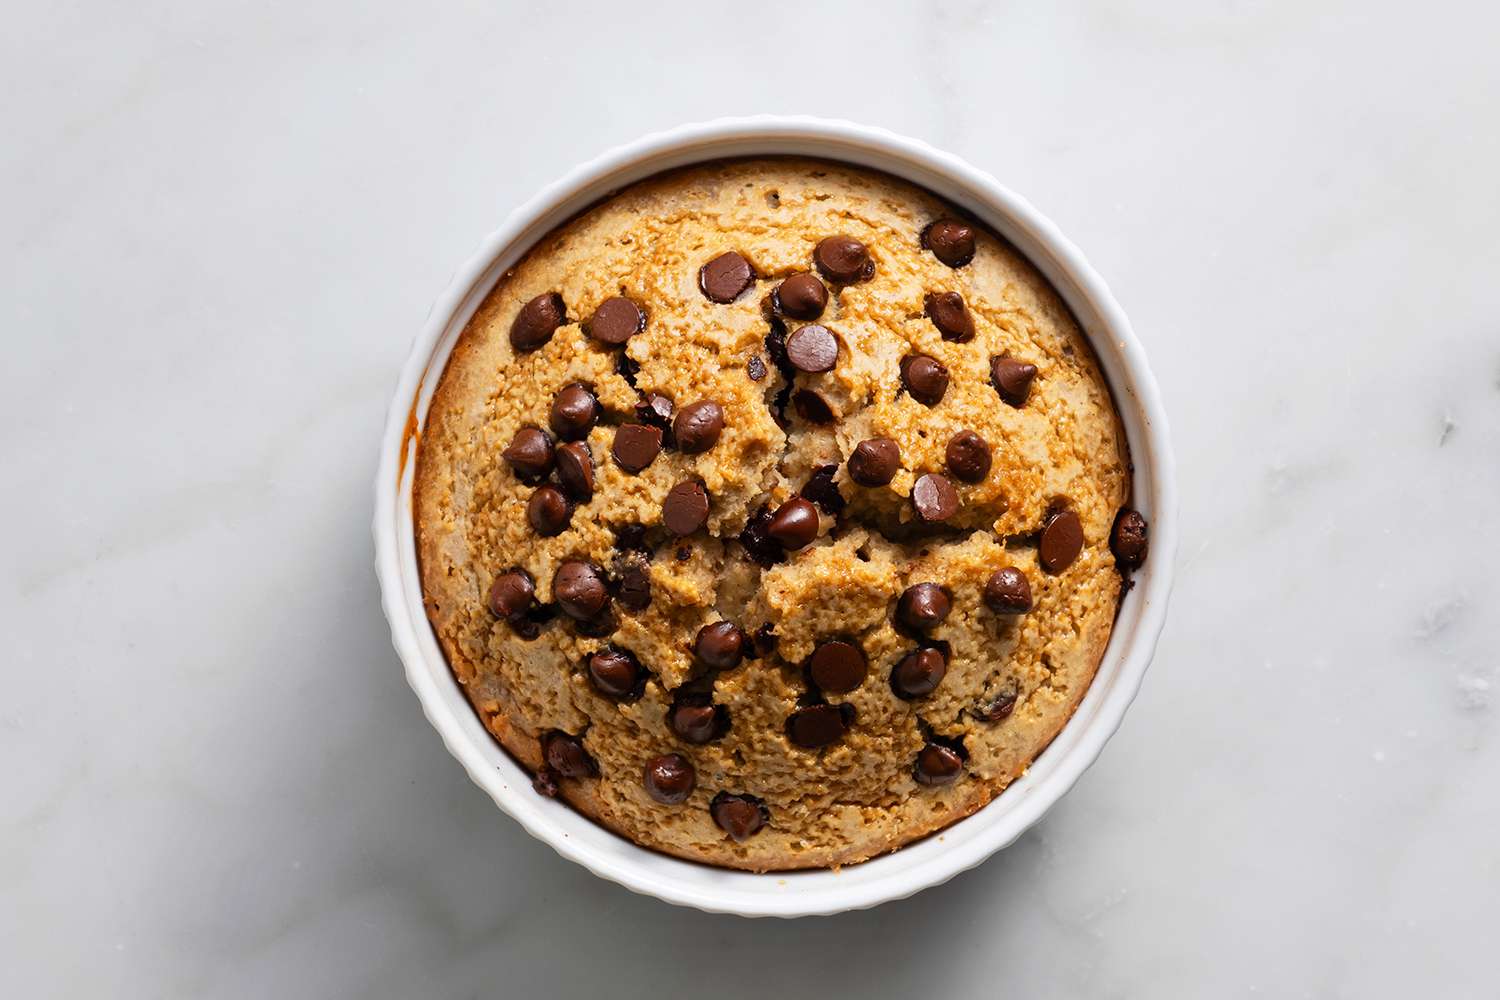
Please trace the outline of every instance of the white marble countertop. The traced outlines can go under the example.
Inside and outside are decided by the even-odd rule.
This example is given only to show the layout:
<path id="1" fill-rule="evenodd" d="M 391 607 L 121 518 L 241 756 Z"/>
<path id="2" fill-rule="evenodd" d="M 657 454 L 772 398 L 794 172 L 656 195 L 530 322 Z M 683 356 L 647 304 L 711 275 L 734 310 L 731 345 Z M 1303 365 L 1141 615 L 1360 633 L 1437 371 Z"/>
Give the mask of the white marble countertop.
<path id="1" fill-rule="evenodd" d="M 1176 3 L 1138 6 L 869 5 L 565 9 L 563 4 L 93 3 L 13 9 L 0 44 L 8 91 L 0 106 L 4 345 L 0 517 L 9 528 L 0 597 L 7 684 L 0 706 L 0 979 L 10 997 L 637 996 L 1494 997 L 1500 989 L 1494 953 L 1500 926 L 1500 583 L 1500 128 L 1500 14 L 1478 5 Z M 1110 281 L 1151 355 L 1172 417 L 1181 473 L 1184 538 L 1172 614 L 1142 694 L 1100 762 L 1038 827 L 983 867 L 908 901 L 834 919 L 752 922 L 679 910 L 599 881 L 529 838 L 468 781 L 426 723 L 389 647 L 371 568 L 370 485 L 387 398 L 411 338 L 453 270 L 511 206 L 574 163 L 650 129 L 758 110 L 845 116 L 924 138 L 989 169 L 1052 216 Z"/>

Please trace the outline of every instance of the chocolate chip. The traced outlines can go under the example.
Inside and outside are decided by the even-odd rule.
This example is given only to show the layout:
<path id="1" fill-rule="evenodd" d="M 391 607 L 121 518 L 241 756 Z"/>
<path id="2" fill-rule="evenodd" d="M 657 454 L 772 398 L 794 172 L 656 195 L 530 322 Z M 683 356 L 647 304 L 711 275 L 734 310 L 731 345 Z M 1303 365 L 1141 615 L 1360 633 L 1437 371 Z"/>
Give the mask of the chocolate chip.
<path id="1" fill-rule="evenodd" d="M 775 651 L 779 644 L 779 638 L 775 633 L 774 625 L 766 621 L 757 629 L 752 638 L 752 650 L 754 655 L 762 657 L 768 656 Z"/>
<path id="2" fill-rule="evenodd" d="M 1032 382 L 1038 371 L 1037 366 L 1003 355 L 991 358 L 991 373 L 992 383 L 1004 402 L 1015 408 L 1023 406 L 1027 400 Z"/>
<path id="3" fill-rule="evenodd" d="M 650 554 L 651 547 L 646 537 L 647 532 L 645 526 L 637 523 L 626 523 L 618 526 L 614 529 L 615 539 L 615 547 L 624 551 L 632 551 Z"/>
<path id="4" fill-rule="evenodd" d="M 815 247 L 814 258 L 819 271 L 832 282 L 847 284 L 867 280 L 874 275 L 874 263 L 871 259 L 867 247 L 861 242 L 849 236 L 839 235 L 825 238 Z"/>
<path id="5" fill-rule="evenodd" d="M 579 383 L 573 383 L 560 390 L 555 397 L 551 407 L 549 424 L 554 433 L 563 440 L 578 440 L 586 437 L 598 419 L 599 407 L 597 399 L 587 387 Z"/>
<path id="6" fill-rule="evenodd" d="M 544 765 L 533 775 L 532 786 L 534 791 L 547 798 L 555 798 L 559 796 L 560 790 L 558 783 L 560 776 L 548 766 Z"/>
<path id="7" fill-rule="evenodd" d="M 947 673 L 947 661 L 941 650 L 934 648 L 919 648 L 909 653 L 899 661 L 891 676 L 891 685 L 894 692 L 903 699 L 912 699 L 924 697 L 935 691 Z"/>
<path id="8" fill-rule="evenodd" d="M 767 369 L 764 362 L 759 355 L 753 355 L 747 363 L 747 375 L 753 381 L 758 382 L 764 379 L 767 373 Z"/>
<path id="9" fill-rule="evenodd" d="M 711 400 L 702 400 L 683 407 L 673 420 L 673 433 L 677 448 L 687 454 L 697 454 L 705 452 L 712 448 L 719 438 L 724 426 L 724 411 L 718 402 Z"/>
<path id="10" fill-rule="evenodd" d="M 636 404 L 635 409 L 638 421 L 649 426 L 657 427 L 665 432 L 670 429 L 674 407 L 673 401 L 667 396 L 655 392 L 647 394 Z"/>
<path id="11" fill-rule="evenodd" d="M 808 273 L 799 273 L 786 278 L 773 292 L 773 307 L 779 312 L 794 319 L 811 320 L 818 318 L 826 307 L 828 296 L 826 288 L 816 277 Z"/>
<path id="12" fill-rule="evenodd" d="M 1081 523 L 1077 513 L 1068 508 L 1054 512 L 1048 519 L 1042 531 L 1039 546 L 1039 561 L 1044 569 L 1053 574 L 1060 573 L 1073 563 L 1082 550 L 1084 540 Z"/>
<path id="13" fill-rule="evenodd" d="M 963 761 L 958 752 L 948 747 L 929 742 L 918 754 L 914 766 L 914 778 L 920 784 L 928 786 L 948 785 L 958 779 L 963 767 Z"/>
<path id="14" fill-rule="evenodd" d="M 728 670 L 738 666 L 743 659 L 745 641 L 743 632 L 731 622 L 719 621 L 703 626 L 696 635 L 693 648 L 694 655 L 702 662 L 713 669 Z"/>
<path id="15" fill-rule="evenodd" d="M 1022 571 L 1013 567 L 1005 567 L 996 571 L 988 578 L 983 591 L 983 602 L 991 610 L 998 614 L 1023 614 L 1031 610 L 1033 603 L 1032 593 L 1028 579 Z"/>
<path id="16" fill-rule="evenodd" d="M 544 484 L 536 489 L 528 501 L 526 515 L 529 524 L 538 535 L 544 537 L 552 537 L 562 532 L 571 519 L 572 508 L 560 489 L 550 484 Z"/>
<path id="17" fill-rule="evenodd" d="M 810 389 L 802 389 L 793 394 L 792 403 L 799 417 L 810 424 L 825 425 L 833 423 L 836 418 L 830 406 L 822 396 Z"/>
<path id="18" fill-rule="evenodd" d="M 832 640 L 823 643 L 816 648 L 808 660 L 808 672 L 812 681 L 820 690 L 830 693 L 846 693 L 854 690 L 862 684 L 868 672 L 868 661 L 860 648 L 851 642 L 840 640 Z"/>
<path id="19" fill-rule="evenodd" d="M 592 686 L 600 693 L 610 698 L 620 700 L 639 697 L 644 679 L 644 674 L 634 656 L 627 651 L 611 647 L 592 652 L 587 661 L 587 672 Z"/>
<path id="20" fill-rule="evenodd" d="M 808 749 L 816 749 L 837 742 L 845 733 L 853 721 L 853 705 L 816 704 L 797 709 L 788 719 L 786 725 L 787 736 L 794 745 Z"/>
<path id="21" fill-rule="evenodd" d="M 975 253 L 975 234 L 973 228 L 967 224 L 950 218 L 946 218 L 937 221 L 925 228 L 921 236 L 921 245 L 932 252 L 943 263 L 955 269 L 969 264 Z"/>
<path id="22" fill-rule="evenodd" d="M 545 479 L 551 472 L 554 462 L 554 451 L 551 437 L 537 427 L 523 427 L 517 431 L 511 442 L 502 453 L 502 457 L 512 468 L 514 472 L 523 482 L 534 483 Z"/>
<path id="23" fill-rule="evenodd" d="M 488 593 L 487 607 L 496 617 L 511 622 L 522 620 L 534 603 L 534 583 L 529 573 L 519 569 L 512 569 L 497 575 Z"/>
<path id="24" fill-rule="evenodd" d="M 541 740 L 542 755 L 547 766 L 564 778 L 581 778 L 599 774 L 597 764 L 585 748 L 581 738 L 564 732 L 553 730 L 544 735 Z"/>
<path id="25" fill-rule="evenodd" d="M 619 352 L 615 357 L 615 370 L 632 388 L 636 387 L 640 365 L 623 352 Z"/>
<path id="26" fill-rule="evenodd" d="M 710 810 L 713 820 L 735 843 L 743 843 L 763 827 L 770 820 L 767 811 L 761 802 L 752 796 L 719 792 L 711 802 Z"/>
<path id="27" fill-rule="evenodd" d="M 737 252 L 731 251 L 717 256 L 702 266 L 699 272 L 699 287 L 703 294 L 713 302 L 725 304 L 733 301 L 750 286 L 753 280 L 753 270 L 748 260 Z"/>
<path id="28" fill-rule="evenodd" d="M 805 373 L 820 373 L 832 370 L 836 363 L 838 351 L 837 341 L 832 333 L 823 326 L 814 324 L 801 327 L 790 334 L 786 341 L 787 357 L 795 368 Z"/>
<path id="29" fill-rule="evenodd" d="M 638 473 L 649 467 L 661 451 L 664 434 L 660 428 L 643 424 L 628 423 L 617 427 L 613 440 L 612 455 L 617 465 L 628 473 Z"/>
<path id="30" fill-rule="evenodd" d="M 618 628 L 618 620 L 611 608 L 607 608 L 593 617 L 575 622 L 575 630 L 581 636 L 596 638 L 603 638 L 612 634 Z"/>
<path id="31" fill-rule="evenodd" d="M 814 502 L 823 512 L 831 516 L 836 516 L 844 509 L 846 502 L 839 490 L 835 480 L 838 466 L 830 464 L 817 467 L 812 473 L 800 492 L 803 497 Z"/>
<path id="32" fill-rule="evenodd" d="M 649 570 L 641 566 L 628 566 L 620 575 L 617 591 L 618 600 L 627 610 L 638 611 L 646 609 L 651 604 L 651 580 Z"/>
<path id="33" fill-rule="evenodd" d="M 553 578 L 553 597 L 564 613 L 575 620 L 582 621 L 594 618 L 604 611 L 609 601 L 609 595 L 599 570 L 589 563 L 578 561 L 567 561 L 560 565 Z"/>
<path id="34" fill-rule="evenodd" d="M 982 437 L 970 430 L 964 430 L 955 434 L 946 445 L 946 464 L 948 469 L 956 478 L 968 483 L 977 483 L 983 481 L 991 470 L 992 458 L 990 446 Z"/>
<path id="35" fill-rule="evenodd" d="M 901 381 L 907 392 L 918 402 L 930 407 L 941 401 L 949 384 L 949 373 L 944 365 L 927 355 L 911 355 L 903 358 L 900 367 Z"/>
<path id="36" fill-rule="evenodd" d="M 835 367 L 838 355 L 838 342 L 834 334 L 823 325 L 809 324 L 794 331 L 786 340 L 787 358 L 797 370 L 812 374 L 830 371 Z"/>
<path id="37" fill-rule="evenodd" d="M 559 293 L 551 292 L 537 296 L 529 301 L 520 309 L 511 326 L 509 336 L 512 347 L 518 351 L 534 351 L 545 345 L 551 338 L 556 330 L 565 320 L 565 306 Z"/>
<path id="38" fill-rule="evenodd" d="M 665 497 L 662 508 L 663 522 L 672 533 L 680 537 L 690 535 L 705 525 L 709 511 L 709 497 L 703 485 L 695 481 L 684 481 L 674 486 Z"/>
<path id="39" fill-rule="evenodd" d="M 927 293 L 924 302 L 925 312 L 945 340 L 956 342 L 966 342 L 974 338 L 975 330 L 973 321 L 960 294 L 956 292 Z"/>
<path id="40" fill-rule="evenodd" d="M 762 505 L 748 520 L 738 539 L 745 548 L 748 555 L 758 564 L 764 567 L 772 566 L 783 558 L 784 550 L 769 534 L 769 526 L 772 515 L 768 505 Z"/>
<path id="41" fill-rule="evenodd" d="M 890 483 L 900 466 L 900 448 L 893 439 L 883 437 L 865 440 L 856 445 L 847 463 L 850 476 L 856 483 L 868 487 L 880 487 Z"/>
<path id="42" fill-rule="evenodd" d="M 903 592 L 897 602 L 896 620 L 908 629 L 919 631 L 927 631 L 942 623 L 951 611 L 951 601 L 946 591 L 938 583 L 925 582 L 912 585 Z"/>
<path id="43" fill-rule="evenodd" d="M 643 783 L 649 795 L 658 802 L 667 805 L 681 804 L 688 799 L 696 784 L 695 769 L 685 757 L 675 753 L 659 756 L 647 762 L 644 768 Z"/>
<path id="44" fill-rule="evenodd" d="M 1002 720 L 1011 715 L 1017 702 L 1017 695 L 1013 693 L 1006 693 L 1000 695 L 993 700 L 983 704 L 971 710 L 971 714 L 980 721 L 988 723 L 994 723 Z"/>
<path id="45" fill-rule="evenodd" d="M 710 704 L 680 703 L 673 706 L 669 713 L 668 724 L 674 734 L 685 742 L 696 745 L 705 744 L 720 736 L 725 728 L 725 713 L 721 707 Z"/>
<path id="46" fill-rule="evenodd" d="M 556 459 L 558 479 L 567 495 L 576 502 L 585 503 L 592 499 L 595 487 L 594 464 L 587 444 L 582 442 L 570 442 L 557 446 Z"/>
<path id="47" fill-rule="evenodd" d="M 587 334 L 596 340 L 609 345 L 621 345 L 645 328 L 645 316 L 638 304 L 626 297 L 616 296 L 607 299 L 599 305 L 593 316 L 586 325 Z"/>
<path id="48" fill-rule="evenodd" d="M 1119 511 L 1112 527 L 1110 542 L 1110 548 L 1116 558 L 1117 565 L 1122 569 L 1131 570 L 1139 568 L 1144 562 L 1148 552 L 1148 527 L 1145 518 L 1135 510 L 1124 508 Z"/>
<path id="49" fill-rule="evenodd" d="M 911 493 L 911 501 L 919 519 L 925 522 L 941 522 L 951 517 L 958 511 L 960 503 L 955 489 L 945 477 L 935 474 L 925 474 L 916 480 Z"/>
<path id="50" fill-rule="evenodd" d="M 806 546 L 816 538 L 819 527 L 818 512 L 812 503 L 800 497 L 793 497 L 779 507 L 767 526 L 767 532 L 787 550 L 796 550 Z"/>

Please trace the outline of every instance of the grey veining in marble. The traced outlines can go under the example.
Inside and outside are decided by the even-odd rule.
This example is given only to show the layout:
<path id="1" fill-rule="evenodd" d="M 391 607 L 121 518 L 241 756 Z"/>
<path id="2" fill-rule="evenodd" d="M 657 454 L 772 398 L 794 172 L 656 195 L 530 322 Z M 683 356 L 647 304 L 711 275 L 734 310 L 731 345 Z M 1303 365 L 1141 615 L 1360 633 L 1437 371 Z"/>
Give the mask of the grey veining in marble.
<path id="1" fill-rule="evenodd" d="M 486 3 L 92 3 L 16 6 L 0 36 L 0 291 L 4 343 L 0 517 L 8 532 L 0 596 L 7 684 L 0 700 L 0 982 L 7 997 L 818 996 L 827 982 L 858 996 L 1239 997 L 1492 997 L 1500 993 L 1500 704 L 1500 128 L 1500 17 L 1491 5 L 1449 3 L 869 4 L 645 7 Z M 368 528 L 376 436 L 406 346 L 455 267 L 510 207 L 574 163 L 646 131 L 725 113 L 808 112 L 881 124 L 954 150 L 1028 196 L 1086 250 L 1132 317 L 1164 389 L 1181 467 L 1184 532 L 1174 609 L 1141 697 L 1096 768 L 1019 844 L 946 886 L 872 912 L 791 923 L 704 916 L 631 895 L 561 860 L 498 812 L 446 754 L 404 683 L 377 605 Z"/>

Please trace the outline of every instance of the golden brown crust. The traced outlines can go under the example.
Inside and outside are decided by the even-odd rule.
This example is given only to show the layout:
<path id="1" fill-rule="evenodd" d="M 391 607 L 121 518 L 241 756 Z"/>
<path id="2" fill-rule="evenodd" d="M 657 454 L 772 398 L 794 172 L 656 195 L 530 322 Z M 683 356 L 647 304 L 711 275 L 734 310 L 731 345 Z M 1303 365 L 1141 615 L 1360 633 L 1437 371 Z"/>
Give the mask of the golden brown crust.
<path id="1" fill-rule="evenodd" d="M 954 211 L 925 192 L 882 174 L 819 161 L 767 159 L 710 164 L 651 179 L 626 190 L 545 238 L 491 292 L 461 337 L 437 388 L 419 446 L 414 492 L 417 544 L 428 614 L 455 673 L 492 734 L 528 768 L 541 766 L 538 735 L 553 729 L 582 734 L 602 776 L 561 782 L 572 806 L 640 844 L 685 858 L 754 871 L 852 864 L 929 834 L 982 807 L 1018 776 L 1065 724 L 1089 684 L 1109 637 L 1121 584 L 1106 542 L 1127 487 L 1123 432 L 1089 347 L 1054 290 L 1010 247 L 981 229 L 974 263 L 951 270 L 918 245 L 923 226 Z M 521 565 L 535 578 L 538 599 L 550 601 L 552 573 L 567 558 L 611 566 L 618 525 L 657 525 L 665 491 L 690 476 L 702 479 L 714 501 L 707 532 L 659 550 L 650 566 L 654 600 L 645 612 L 623 612 L 612 637 L 591 640 L 558 619 L 527 642 L 485 609 L 486 590 L 498 571 Z M 796 377 L 796 386 L 816 388 L 840 417 L 833 427 L 812 427 L 794 416 L 786 434 L 770 411 L 782 381 L 763 345 L 769 327 L 760 303 L 783 276 L 809 268 L 817 241 L 840 232 L 863 240 L 876 262 L 875 278 L 834 293 L 822 320 L 841 341 L 834 371 Z M 499 456 L 520 426 L 544 426 L 554 392 L 573 381 L 592 383 L 607 416 L 587 439 L 597 466 L 597 492 L 556 538 L 537 538 L 524 519 L 528 494 Z M 702 456 L 665 451 L 640 475 L 627 475 L 609 459 L 613 426 L 629 416 L 638 394 L 616 370 L 618 351 L 591 342 L 578 325 L 605 298 L 623 293 L 646 306 L 648 327 L 624 349 L 640 365 L 637 386 L 677 400 L 717 399 L 727 414 L 720 442 Z M 704 672 L 689 653 L 697 628 L 722 617 L 752 631 L 769 621 L 781 641 L 776 653 L 716 676 L 712 694 L 734 720 L 724 739 L 687 747 L 665 725 L 673 689 Z M 808 690 L 800 664 L 819 640 L 855 636 L 872 664 L 862 687 L 826 700 L 852 704 L 857 721 L 841 742 L 816 752 L 789 743 L 783 723 Z M 818 540 L 767 570 L 752 563 L 734 539 L 759 506 L 784 502 L 822 465 L 835 464 L 847 509 L 838 520 L 823 514 Z M 928 579 L 950 589 L 954 610 L 932 635 L 951 647 L 948 675 L 929 698 L 901 701 L 887 683 L 892 665 L 916 644 L 892 627 L 893 604 L 905 586 Z M 945 531 L 923 539 L 912 533 L 909 494 L 917 474 L 943 471 L 946 440 L 959 429 L 976 430 L 994 449 L 994 468 L 980 485 L 957 484 L 964 506 Z M 630 649 L 652 673 L 640 700 L 619 704 L 597 695 L 581 670 L 587 653 L 610 643 Z M 1058 576 L 1041 571 L 1034 542 L 1050 504 L 1062 500 L 1080 514 L 1084 552 Z M 519 356 L 509 347 L 509 325 L 523 302 L 546 291 L 561 292 L 569 320 L 540 351 Z M 686 755 L 697 769 L 697 788 L 684 805 L 663 807 L 646 794 L 640 777 L 645 760 L 668 751 Z M 902 469 L 888 487 L 869 489 L 852 484 L 842 465 L 858 441 L 883 434 L 901 443 Z M 733 304 L 710 303 L 697 288 L 698 267 L 731 248 L 751 259 L 759 280 Z M 769 806 L 770 825 L 739 845 L 712 823 L 707 803 L 719 791 L 755 794 Z M 968 764 L 956 784 L 930 789 L 911 779 L 925 730 L 963 742 Z M 953 379 L 942 402 L 929 410 L 899 391 L 898 364 L 905 353 L 927 353 L 947 365 Z M 1036 606 L 1022 617 L 995 616 L 979 598 L 987 576 L 1010 564 L 1029 576 Z M 945 342 L 922 312 L 927 291 L 960 291 L 978 328 L 970 343 Z M 1025 407 L 1004 406 L 989 383 L 988 359 L 1007 352 L 1040 368 Z M 1018 695 L 1014 713 L 996 724 L 977 720 L 974 708 L 1005 692 Z M 760 382 L 745 373 L 753 355 L 769 370 Z"/>

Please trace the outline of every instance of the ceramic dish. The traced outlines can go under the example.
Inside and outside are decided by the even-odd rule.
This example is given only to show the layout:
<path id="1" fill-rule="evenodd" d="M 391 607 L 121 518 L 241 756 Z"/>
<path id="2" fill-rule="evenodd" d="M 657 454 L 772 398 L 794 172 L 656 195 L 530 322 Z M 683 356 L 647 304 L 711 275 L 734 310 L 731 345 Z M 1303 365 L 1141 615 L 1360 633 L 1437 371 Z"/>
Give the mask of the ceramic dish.
<path id="1" fill-rule="evenodd" d="M 1083 256 L 1044 216 L 989 175 L 946 153 L 887 131 L 840 121 L 764 116 L 683 126 L 619 147 L 575 169 L 513 212 L 461 269 L 433 309 L 401 374 L 385 430 L 376 482 L 374 533 L 379 581 L 393 641 L 429 720 L 475 782 L 530 833 L 596 874 L 639 892 L 709 911 L 792 917 L 870 907 L 943 882 L 1011 843 L 1070 788 L 1114 733 L 1139 686 L 1164 620 L 1178 534 L 1174 469 L 1165 415 L 1146 358 L 1125 316 Z M 723 158 L 779 154 L 839 160 L 902 177 L 965 209 L 1015 245 L 1055 287 L 1089 336 L 1120 413 L 1133 460 L 1132 503 L 1150 522 L 1152 554 L 1120 606 L 1116 625 L 1091 687 L 1066 726 L 1020 779 L 989 805 L 949 828 L 887 855 L 844 869 L 761 874 L 719 869 L 658 854 L 617 836 L 564 805 L 534 793 L 530 774 L 507 755 L 483 727 L 453 676 L 425 615 L 413 536 L 411 485 L 416 445 L 430 399 L 454 343 L 494 282 L 539 238 L 609 193 L 663 170 Z"/>

